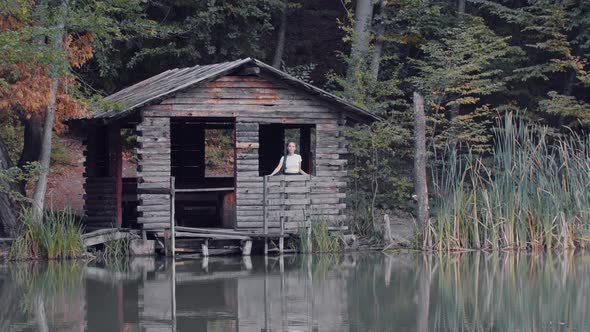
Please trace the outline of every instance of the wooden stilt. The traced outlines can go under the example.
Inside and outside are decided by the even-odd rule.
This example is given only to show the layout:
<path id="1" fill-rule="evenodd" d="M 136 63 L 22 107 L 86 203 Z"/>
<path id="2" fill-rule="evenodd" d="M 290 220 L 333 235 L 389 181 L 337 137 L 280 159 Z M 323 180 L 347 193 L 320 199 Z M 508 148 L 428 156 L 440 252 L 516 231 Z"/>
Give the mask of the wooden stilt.
<path id="1" fill-rule="evenodd" d="M 267 212 L 267 195 L 268 187 L 267 183 L 268 179 L 268 176 L 264 176 L 263 179 L 263 229 L 265 237 L 264 240 L 264 255 L 267 256 L 268 254 L 268 239 L 267 234 L 268 236 Z"/>
<path id="2" fill-rule="evenodd" d="M 202 250 L 202 255 L 203 257 L 207 257 L 209 256 L 208 239 L 206 239 L 202 244 L 201 246 Z"/>
<path id="3" fill-rule="evenodd" d="M 170 238 L 170 232 L 166 231 L 164 233 L 164 245 L 165 255 L 168 257 L 172 256 L 172 247 Z"/>
<path id="4" fill-rule="evenodd" d="M 307 251 L 308 253 L 312 253 L 312 226 L 310 222 L 308 222 L 306 232 L 307 230 Z"/>
<path id="5" fill-rule="evenodd" d="M 280 229 L 279 248 L 279 253 L 282 255 L 284 252 L 284 218 L 282 215 L 280 218 Z"/>
<path id="6" fill-rule="evenodd" d="M 250 256 L 243 256 L 242 261 L 243 259 L 243 263 L 247 271 L 248 269 L 248 271 L 252 270 L 253 266 L 252 264 L 252 260 Z"/>
<path id="7" fill-rule="evenodd" d="M 171 313 L 172 327 L 172 331 L 175 332 L 177 328 L 176 327 L 177 323 L 176 320 L 176 280 L 175 261 L 173 257 L 171 263 L 171 267 L 172 265 L 171 272 Z"/>
<path id="8" fill-rule="evenodd" d="M 176 251 L 175 244 L 175 239 L 176 235 L 175 232 L 175 179 L 174 177 L 170 177 L 170 230 L 171 242 L 170 240 L 171 248 L 171 256 L 174 256 Z"/>
<path id="9" fill-rule="evenodd" d="M 209 259 L 206 255 L 205 258 L 204 256 L 201 263 L 201 267 L 204 271 L 208 272 L 208 265 Z"/>
<path id="10" fill-rule="evenodd" d="M 251 255 L 252 241 L 253 240 L 247 240 L 243 242 L 242 251 L 242 255 L 245 256 L 249 256 Z"/>

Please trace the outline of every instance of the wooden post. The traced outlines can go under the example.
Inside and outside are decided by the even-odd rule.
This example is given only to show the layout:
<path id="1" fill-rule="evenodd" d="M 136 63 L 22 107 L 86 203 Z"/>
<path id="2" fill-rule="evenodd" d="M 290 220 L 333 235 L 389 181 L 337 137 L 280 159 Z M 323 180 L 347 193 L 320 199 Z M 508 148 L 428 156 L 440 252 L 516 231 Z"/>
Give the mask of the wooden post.
<path id="1" fill-rule="evenodd" d="M 242 255 L 245 256 L 249 256 L 251 255 L 252 241 L 253 240 L 247 240 L 245 241 L 244 241 L 242 249 Z"/>
<path id="2" fill-rule="evenodd" d="M 170 240 L 171 246 L 171 255 L 175 257 L 175 177 L 170 176 L 170 230 L 171 242 Z"/>
<path id="3" fill-rule="evenodd" d="M 267 195 L 268 187 L 267 183 L 268 179 L 268 176 L 264 176 L 263 179 L 263 230 L 265 238 L 264 241 L 264 256 L 268 255 L 268 233 L 267 214 Z"/>
<path id="4" fill-rule="evenodd" d="M 284 252 L 284 216 L 281 216 L 280 219 L 280 229 L 279 248 L 279 253 L 282 255 Z"/>
<path id="5" fill-rule="evenodd" d="M 308 218 L 308 221 L 306 222 L 307 226 L 307 252 L 311 254 L 312 252 L 312 231 L 312 227 L 311 223 Z"/>
<path id="6" fill-rule="evenodd" d="M 205 239 L 201 246 L 202 250 L 202 255 L 203 257 L 207 257 L 209 256 L 208 245 L 208 239 Z"/>
<path id="7" fill-rule="evenodd" d="M 391 231 L 390 219 L 388 215 L 389 214 L 385 214 L 383 218 L 384 218 L 384 228 L 385 238 L 387 239 L 388 245 L 391 245 L 393 242 L 393 237 Z"/>
<path id="8" fill-rule="evenodd" d="M 176 279 L 175 262 L 174 257 L 171 261 L 172 265 L 171 272 L 171 313 L 172 327 L 172 331 L 175 332 L 176 330 L 176 297 Z"/>
<path id="9" fill-rule="evenodd" d="M 112 126 L 108 128 L 107 137 L 108 160 L 109 164 L 108 169 L 108 176 L 115 179 L 115 189 L 116 199 L 115 217 L 116 227 L 120 228 L 122 224 L 122 149 L 120 127 L 118 126 Z"/>
<path id="10" fill-rule="evenodd" d="M 312 204 L 307 204 L 309 205 L 306 205 L 305 216 L 306 223 L 308 228 L 307 229 L 307 249 L 308 253 L 312 254 L 312 227 L 310 211 L 311 205 Z M 305 181 L 306 191 L 306 198 L 310 200 L 310 203 L 311 203 L 311 196 L 310 194 L 311 190 L 310 177 L 309 179 Z"/>

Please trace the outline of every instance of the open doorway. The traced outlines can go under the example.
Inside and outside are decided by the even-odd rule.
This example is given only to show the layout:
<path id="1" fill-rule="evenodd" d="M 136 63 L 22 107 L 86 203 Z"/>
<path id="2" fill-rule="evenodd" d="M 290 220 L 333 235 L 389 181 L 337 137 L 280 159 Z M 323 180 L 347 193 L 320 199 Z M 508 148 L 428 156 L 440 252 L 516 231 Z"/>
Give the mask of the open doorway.
<path id="1" fill-rule="evenodd" d="M 175 205 L 176 225 L 191 227 L 217 227 L 232 228 L 235 221 L 235 189 L 234 185 L 235 165 L 233 148 L 234 144 L 234 120 L 226 118 L 180 118 L 171 120 L 171 175 L 175 177 L 176 198 Z"/>

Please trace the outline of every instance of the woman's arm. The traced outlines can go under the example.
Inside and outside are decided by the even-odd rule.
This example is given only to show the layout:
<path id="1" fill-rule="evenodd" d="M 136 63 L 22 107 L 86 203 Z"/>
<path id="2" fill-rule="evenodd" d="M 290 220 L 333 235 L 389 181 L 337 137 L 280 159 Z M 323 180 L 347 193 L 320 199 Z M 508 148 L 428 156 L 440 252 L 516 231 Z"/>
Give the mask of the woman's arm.
<path id="1" fill-rule="evenodd" d="M 273 176 L 281 170 L 283 163 L 283 161 L 284 157 L 281 157 L 281 158 L 278 165 L 275 169 L 270 175 L 271 176 Z"/>
<path id="2" fill-rule="evenodd" d="M 306 175 L 310 175 L 308 174 L 302 170 L 302 166 L 301 168 L 302 160 L 300 156 L 299 159 L 299 174 Z"/>

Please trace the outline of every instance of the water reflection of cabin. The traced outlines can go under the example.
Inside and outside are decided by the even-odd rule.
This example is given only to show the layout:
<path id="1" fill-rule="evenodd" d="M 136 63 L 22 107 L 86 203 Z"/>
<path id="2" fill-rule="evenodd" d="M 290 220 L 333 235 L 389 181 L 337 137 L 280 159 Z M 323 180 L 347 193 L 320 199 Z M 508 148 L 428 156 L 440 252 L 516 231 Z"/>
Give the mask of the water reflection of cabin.
<path id="1" fill-rule="evenodd" d="M 176 221 L 178 225 L 197 227 L 219 227 L 241 229 L 257 229 L 262 227 L 263 213 L 263 176 L 270 174 L 283 154 L 286 135 L 298 141 L 298 148 L 303 160 L 302 169 L 313 176 L 276 176 L 269 179 L 267 201 L 269 226 L 276 227 L 281 216 L 287 228 L 296 227 L 308 214 L 312 220 L 323 219 L 334 223 L 345 219 L 346 156 L 347 150 L 343 130 L 346 124 L 371 122 L 378 119 L 375 115 L 259 61 L 250 58 L 231 62 L 169 70 L 124 89 L 106 98 L 123 109 L 103 112 L 70 123 L 85 133 L 85 215 L 88 228 L 98 228 L 116 225 L 160 229 L 168 226 L 170 210 L 169 197 L 156 191 L 170 187 L 170 177 L 174 176 L 176 189 L 192 189 L 176 193 Z M 225 177 L 207 173 L 207 155 L 211 137 L 220 138 L 228 133 L 232 158 L 229 162 L 230 172 Z M 123 137 L 128 137 L 130 133 L 137 136 L 137 176 L 132 178 L 123 177 L 122 166 Z"/>

